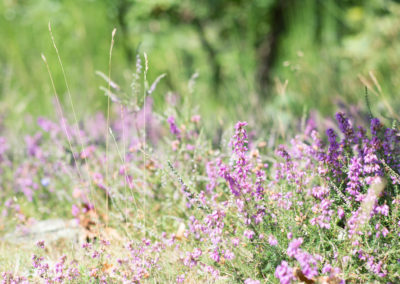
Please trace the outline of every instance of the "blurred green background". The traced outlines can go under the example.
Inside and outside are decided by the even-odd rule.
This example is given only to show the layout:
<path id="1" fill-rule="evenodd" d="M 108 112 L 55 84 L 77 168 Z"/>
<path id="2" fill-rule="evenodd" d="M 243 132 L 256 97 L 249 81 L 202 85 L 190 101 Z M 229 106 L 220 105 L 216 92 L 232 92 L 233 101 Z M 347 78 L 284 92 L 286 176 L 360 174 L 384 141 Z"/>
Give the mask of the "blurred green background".
<path id="1" fill-rule="evenodd" d="M 156 106 L 163 107 L 168 90 L 191 100 L 191 105 L 200 105 L 200 113 L 215 118 L 239 119 L 249 114 L 261 117 L 274 117 L 276 110 L 285 110 L 295 116 L 301 116 L 304 111 L 317 109 L 323 114 L 331 114 L 340 100 L 350 104 L 360 104 L 364 99 L 364 85 L 369 87 L 371 104 L 375 110 L 395 115 L 399 105 L 398 97 L 400 68 L 400 5 L 397 1 L 381 0 L 361 1 L 305 0 L 301 1 L 289 0 L 181 0 L 1 0 L 0 5 L 0 108 L 2 119 L 19 127 L 24 123 L 21 118 L 29 114 L 33 116 L 54 116 L 53 92 L 47 71 L 40 55 L 45 54 L 51 68 L 57 90 L 68 112 L 66 88 L 48 30 L 48 22 L 52 22 L 52 28 L 67 75 L 77 113 L 81 117 L 105 108 L 106 98 L 98 86 L 105 85 L 105 81 L 95 74 L 96 69 L 108 74 L 108 55 L 112 29 L 117 28 L 111 77 L 129 94 L 137 53 L 148 53 L 150 83 L 161 73 L 167 73 L 154 95 Z M 199 74 L 194 93 L 188 91 L 188 82 L 195 72 Z"/>

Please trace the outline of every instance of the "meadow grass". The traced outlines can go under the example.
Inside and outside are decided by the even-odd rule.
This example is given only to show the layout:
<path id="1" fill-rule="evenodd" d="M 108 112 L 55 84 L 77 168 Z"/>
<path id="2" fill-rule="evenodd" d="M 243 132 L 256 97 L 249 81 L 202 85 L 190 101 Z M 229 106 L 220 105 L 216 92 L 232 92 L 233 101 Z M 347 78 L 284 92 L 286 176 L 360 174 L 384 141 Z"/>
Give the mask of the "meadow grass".
<path id="1" fill-rule="evenodd" d="M 339 112 L 334 122 L 329 119 L 320 121 L 315 114 L 307 116 L 289 132 L 280 135 L 278 130 L 255 133 L 246 122 L 238 122 L 235 127 L 224 127 L 215 142 L 203 130 L 203 117 L 190 110 L 184 100 L 171 105 L 162 112 L 154 111 L 152 97 L 153 89 L 146 79 L 148 59 L 138 56 L 135 88 L 141 88 L 136 103 L 116 92 L 109 79 L 106 91 L 111 101 L 108 116 L 101 114 L 83 121 L 73 118 L 71 123 L 62 115 L 55 121 L 40 117 L 33 133 L 24 137 L 25 145 L 20 143 L 20 136 L 11 132 L 1 138 L 0 156 L 2 175 L 2 215 L 0 223 L 4 231 L 25 230 L 28 234 L 32 225 L 41 220 L 55 218 L 72 219 L 80 226 L 79 240 L 62 239 L 55 242 L 44 239 L 36 243 L 11 245 L 7 240 L 0 243 L 4 255 L 0 260 L 5 283 L 43 282 L 56 283 L 121 283 L 144 282 L 288 283 L 298 281 L 332 283 L 351 282 L 398 281 L 400 276 L 397 241 L 400 233 L 399 206 L 399 177 L 400 137 L 396 123 L 386 126 L 379 120 L 356 112 L 349 115 Z M 329 124 L 326 134 L 317 130 Z"/>
<path id="2" fill-rule="evenodd" d="M 76 106 L 79 102 L 73 94 L 50 24 L 51 38 L 66 91 L 66 104 L 61 103 L 52 69 L 46 56 L 42 55 L 53 92 L 55 119 L 40 117 L 28 127 L 25 135 L 5 127 L 0 136 L 1 205 L 0 228 L 3 233 L 24 232 L 29 237 L 32 227 L 44 220 L 60 218 L 74 222 L 80 229 L 77 238 L 43 239 L 18 243 L 11 239 L 0 240 L 0 268 L 4 283 L 232 283 L 333 283 L 396 282 L 400 280 L 399 249 L 397 243 L 400 233 L 399 207 L 400 163 L 400 138 L 396 113 L 384 96 L 379 97 L 388 110 L 388 116 L 379 119 L 372 116 L 377 109 L 367 109 L 345 104 L 333 119 L 303 107 L 302 119 L 294 120 L 290 105 L 297 104 L 287 92 L 287 84 L 278 81 L 276 104 L 264 106 L 255 95 L 248 95 L 234 115 L 247 120 L 227 125 L 221 117 L 229 116 L 229 112 L 202 116 L 191 96 L 195 88 L 196 74 L 187 84 L 188 96 L 168 93 L 165 104 L 157 105 L 160 91 L 156 88 L 163 75 L 149 82 L 148 74 L 151 64 L 146 54 L 137 54 L 130 89 L 124 90 L 111 80 L 114 70 L 112 62 L 115 29 L 112 33 L 107 74 L 99 73 L 107 83 L 102 89 L 107 97 L 106 116 L 103 112 L 80 119 Z M 382 91 L 374 75 L 370 74 L 365 84 L 376 92 Z"/>

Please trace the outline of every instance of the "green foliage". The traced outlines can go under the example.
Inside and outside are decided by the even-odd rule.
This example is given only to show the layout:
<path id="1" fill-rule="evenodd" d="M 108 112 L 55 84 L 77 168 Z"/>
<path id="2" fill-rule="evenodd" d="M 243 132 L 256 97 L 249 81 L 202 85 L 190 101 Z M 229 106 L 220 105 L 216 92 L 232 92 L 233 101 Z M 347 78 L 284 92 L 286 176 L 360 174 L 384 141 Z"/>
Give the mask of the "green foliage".
<path id="1" fill-rule="evenodd" d="M 366 85 L 370 91 L 372 105 L 381 113 L 384 107 L 395 118 L 397 81 L 400 61 L 397 56 L 400 45 L 394 40 L 398 34 L 400 6 L 396 1 L 333 1 L 282 1 L 268 0 L 246 1 L 239 0 L 197 1 L 156 0 L 150 1 L 116 0 L 26 1 L 5 0 L 0 3 L 0 34 L 5 40 L 0 43 L 1 97 L 0 109 L 8 122 L 19 128 L 23 127 L 25 114 L 54 116 L 54 102 L 51 84 L 40 54 L 44 54 L 48 60 L 58 94 L 69 113 L 66 88 L 59 63 L 48 32 L 48 21 L 52 23 L 53 31 L 75 102 L 79 101 L 76 112 L 80 117 L 105 109 L 106 99 L 99 87 L 104 81 L 94 73 L 97 69 L 108 75 L 108 55 L 112 28 L 117 27 L 116 43 L 113 54 L 111 78 L 127 91 L 134 78 L 136 51 L 146 52 L 151 60 L 148 76 L 150 83 L 161 73 L 167 75 L 160 83 L 164 89 L 173 91 L 200 107 L 201 113 L 207 116 L 217 114 L 217 121 L 234 121 L 248 116 L 250 108 L 260 124 L 279 116 L 301 116 L 305 109 L 318 108 L 321 113 L 331 113 L 339 100 L 354 103 L 359 102 Z M 200 74 L 196 80 L 196 91 L 189 94 L 187 83 L 194 73 Z M 155 94 L 156 107 L 165 105 L 165 94 Z"/>

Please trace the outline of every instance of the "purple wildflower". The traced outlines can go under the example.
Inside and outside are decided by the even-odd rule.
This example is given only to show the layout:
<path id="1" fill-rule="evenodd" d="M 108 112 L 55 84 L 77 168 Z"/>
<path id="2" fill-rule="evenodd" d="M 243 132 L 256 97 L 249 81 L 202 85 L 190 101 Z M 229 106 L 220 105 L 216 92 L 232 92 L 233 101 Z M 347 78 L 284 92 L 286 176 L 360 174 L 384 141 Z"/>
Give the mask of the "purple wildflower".
<path id="1" fill-rule="evenodd" d="M 168 122 L 170 126 L 170 130 L 173 135 L 175 135 L 179 140 L 181 137 L 181 132 L 179 128 L 177 126 L 175 122 L 175 118 L 172 116 L 171 116 L 167 119 L 167 123 Z"/>
<path id="2" fill-rule="evenodd" d="M 280 265 L 276 268 L 275 273 L 275 277 L 278 278 L 281 284 L 290 284 L 292 280 L 295 280 L 295 278 L 293 274 L 293 270 L 288 264 L 286 261 L 282 261 Z"/>
<path id="3" fill-rule="evenodd" d="M 244 282 L 244 284 L 260 284 L 260 281 L 258 280 L 254 280 L 250 278 L 247 278 Z"/>
<path id="4" fill-rule="evenodd" d="M 288 256 L 292 257 L 295 256 L 299 248 L 303 242 L 303 239 L 301 238 L 297 238 L 299 239 L 295 239 L 289 243 L 289 245 L 287 251 Z"/>
<path id="5" fill-rule="evenodd" d="M 254 238 L 255 234 L 252 230 L 245 230 L 244 232 L 244 236 L 249 239 L 250 239 L 250 240 Z"/>
<path id="6" fill-rule="evenodd" d="M 277 246 L 278 244 L 278 242 L 275 236 L 271 235 L 269 235 L 268 242 L 271 246 Z"/>
<path id="7" fill-rule="evenodd" d="M 178 275 L 176 279 L 176 282 L 179 283 L 184 283 L 185 279 L 185 274 L 180 274 L 182 275 Z"/>

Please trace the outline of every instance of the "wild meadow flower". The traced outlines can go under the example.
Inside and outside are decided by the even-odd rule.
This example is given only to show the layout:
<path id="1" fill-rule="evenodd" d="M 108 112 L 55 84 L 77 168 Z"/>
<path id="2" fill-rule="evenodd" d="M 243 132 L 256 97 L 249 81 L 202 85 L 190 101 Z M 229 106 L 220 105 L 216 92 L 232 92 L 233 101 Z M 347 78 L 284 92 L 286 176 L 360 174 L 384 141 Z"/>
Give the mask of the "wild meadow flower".
<path id="1" fill-rule="evenodd" d="M 345 115 L 344 113 L 340 112 L 339 111 L 336 115 L 336 119 L 338 123 L 339 127 L 341 131 L 345 136 L 343 140 L 344 144 L 353 142 L 354 136 L 354 130 L 349 120 Z"/>
<path id="2" fill-rule="evenodd" d="M 206 165 L 206 170 L 209 182 L 207 183 L 206 188 L 208 193 L 210 193 L 214 190 L 217 185 L 217 181 L 218 173 L 216 166 L 215 168 L 215 163 L 210 161 Z"/>
<path id="3" fill-rule="evenodd" d="M 138 110 L 133 112 L 123 107 L 124 118 L 110 122 L 114 138 L 106 162 L 104 154 L 105 141 L 101 131 L 107 124 L 104 117 L 98 119 L 99 126 L 87 121 L 74 128 L 64 119 L 57 123 L 42 119 L 38 120 L 41 131 L 27 138 L 22 161 L 16 162 L 5 139 L 0 139 L 0 162 L 5 182 L 0 186 L 13 189 L 12 195 L 6 196 L 4 205 L 6 214 L 23 213 L 18 208 L 19 202 L 29 200 L 42 205 L 54 194 L 67 209 L 67 213 L 88 223 L 93 222 L 100 226 L 104 221 L 102 203 L 96 197 L 108 194 L 111 226 L 123 220 L 128 226 L 131 219 L 139 221 L 142 217 L 131 206 L 146 193 L 147 218 L 157 211 L 167 220 L 152 224 L 153 219 L 147 219 L 148 225 L 144 238 L 134 238 L 120 249 L 122 254 L 114 258 L 111 244 L 98 236 L 93 243 L 85 243 L 81 249 L 86 262 L 76 263 L 63 256 L 53 261 L 42 255 L 32 257 L 33 276 L 50 283 L 83 281 L 84 277 L 95 283 L 118 282 L 127 283 L 153 281 L 153 274 L 158 277 L 165 259 L 169 260 L 177 254 L 175 281 L 182 283 L 198 271 L 204 271 L 193 281 L 232 280 L 231 275 L 239 275 L 237 281 L 248 283 L 259 283 L 265 275 L 274 274 L 282 284 L 299 281 L 299 273 L 309 279 L 319 279 L 320 274 L 329 275 L 323 277 L 352 277 L 351 272 L 357 267 L 364 267 L 360 272 L 366 281 L 391 281 L 392 265 L 399 260 L 389 248 L 390 242 L 400 234 L 400 220 L 396 219 L 400 204 L 397 183 L 400 167 L 400 138 L 396 129 L 387 128 L 378 120 L 372 120 L 370 128 L 358 127 L 341 112 L 336 115 L 339 132 L 332 129 L 320 134 L 315 129 L 315 123 L 310 122 L 304 133 L 277 147 L 275 154 L 268 149 L 255 146 L 256 132 L 247 132 L 247 122 L 237 122 L 228 151 L 210 148 L 200 139 L 200 116 L 192 116 L 186 126 L 178 127 L 175 116 L 168 117 L 166 126 L 173 135 L 172 145 L 157 144 L 150 141 L 144 146 L 142 137 L 144 124 L 153 131 L 157 121 L 151 113 L 151 105 L 145 102 L 148 112 Z M 166 151 L 173 159 L 178 179 L 170 179 L 164 165 L 162 151 Z M 176 225 L 183 224 L 183 229 L 168 233 L 157 232 Z M 379 192 L 371 189 L 376 183 L 386 181 L 386 186 Z M 269 263 L 265 268 L 252 267 L 253 263 Z M 108 178 L 104 170 L 105 162 L 111 168 Z M 93 186 L 92 190 L 85 178 L 89 173 Z M 71 138 L 72 148 L 68 144 L 64 127 Z M 99 213 L 91 220 L 95 205 Z M 244 264 L 249 254 L 255 260 Z M 26 222 L 29 215 L 21 217 L 20 223 Z M 83 147 L 77 139 L 81 134 L 83 138 Z M 143 168 L 146 172 L 146 181 L 141 176 Z M 315 241 L 320 239 L 323 244 L 316 246 Z M 6 279 L 16 277 L 4 273 Z M 147 156 L 143 162 L 142 150 Z M 10 162 L 12 167 L 3 166 Z"/>
<path id="4" fill-rule="evenodd" d="M 178 275 L 176 279 L 176 282 L 179 283 L 184 283 L 185 279 L 185 274 L 180 274 L 182 275 Z"/>
<path id="5" fill-rule="evenodd" d="M 237 246 L 239 245 L 240 241 L 240 239 L 238 238 L 232 238 L 231 243 L 232 241 L 232 245 L 236 247 Z M 400 225 L 400 220 L 399 222 L 399 227 Z"/>
<path id="6" fill-rule="evenodd" d="M 377 118 L 372 118 L 371 121 L 371 125 L 370 127 L 371 133 L 374 137 L 375 136 L 379 133 L 377 132 L 384 126 L 379 122 L 381 121 Z"/>
<path id="7" fill-rule="evenodd" d="M 199 115 L 193 115 L 191 118 L 191 122 L 192 122 L 196 124 L 198 124 L 200 122 L 201 118 L 201 116 Z"/>
<path id="8" fill-rule="evenodd" d="M 275 273 L 275 277 L 278 278 L 281 284 L 290 284 L 295 278 L 293 274 L 293 268 L 290 267 L 286 261 L 282 261 L 280 265 L 276 268 Z"/>
<path id="9" fill-rule="evenodd" d="M 287 251 L 288 256 L 290 257 L 294 257 L 297 253 L 299 248 L 303 242 L 303 239 L 301 238 L 297 238 L 299 239 L 293 239 L 289 244 Z"/>
<path id="10" fill-rule="evenodd" d="M 40 240 L 42 241 L 38 241 L 36 244 L 36 246 L 42 249 L 46 248 L 45 247 L 45 243 L 44 240 Z"/>
<path id="11" fill-rule="evenodd" d="M 244 282 L 244 284 L 260 284 L 260 281 L 259 280 L 255 280 L 250 278 L 247 278 Z"/>
<path id="12" fill-rule="evenodd" d="M 221 257 L 219 252 L 218 249 L 215 249 L 211 251 L 209 255 L 210 255 L 210 258 L 214 261 L 218 263 L 220 261 L 220 257 Z"/>
<path id="13" fill-rule="evenodd" d="M 254 231 L 250 230 L 245 230 L 243 234 L 244 236 L 250 240 L 254 238 L 255 235 Z"/>
<path id="14" fill-rule="evenodd" d="M 337 212 L 339 219 L 343 219 L 343 218 L 345 214 L 344 210 L 342 209 L 344 208 L 339 207 Z"/>
<path id="15" fill-rule="evenodd" d="M 30 283 L 26 277 L 15 275 L 14 273 L 10 272 L 3 272 L 1 276 L 1 283 L 3 284 L 7 284 L 9 283 L 14 284 L 26 284 Z"/>
<path id="16" fill-rule="evenodd" d="M 268 243 L 272 246 L 276 246 L 278 245 L 278 241 L 275 236 L 271 235 L 269 235 L 268 239 Z"/>
<path id="17" fill-rule="evenodd" d="M 300 263 L 301 270 L 305 277 L 309 278 L 307 279 L 311 279 L 314 277 L 318 275 L 318 268 L 316 259 L 310 254 L 306 252 L 302 251 L 298 251 L 295 255 L 296 260 Z"/>
<path id="18" fill-rule="evenodd" d="M 171 117 L 168 117 L 167 121 L 169 124 L 171 133 L 176 136 L 176 138 L 180 139 L 181 137 L 181 132 L 179 128 L 178 128 L 176 124 L 175 119 L 173 116 L 169 116 Z"/>
<path id="19" fill-rule="evenodd" d="M 225 250 L 224 254 L 224 258 L 227 260 L 233 260 L 235 258 L 235 254 L 231 251 L 229 250 Z"/>

